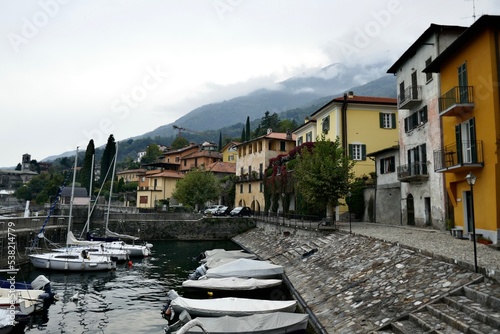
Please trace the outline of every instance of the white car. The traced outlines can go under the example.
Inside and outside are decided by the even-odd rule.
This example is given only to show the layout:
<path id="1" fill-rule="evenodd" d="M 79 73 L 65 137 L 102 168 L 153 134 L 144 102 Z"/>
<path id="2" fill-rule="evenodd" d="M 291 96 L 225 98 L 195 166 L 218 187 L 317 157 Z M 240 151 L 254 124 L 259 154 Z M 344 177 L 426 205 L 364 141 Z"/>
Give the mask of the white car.
<path id="1" fill-rule="evenodd" d="M 214 214 L 218 211 L 217 210 L 224 208 L 224 206 L 222 205 L 213 205 L 209 207 L 210 208 L 205 209 L 204 214 Z"/>

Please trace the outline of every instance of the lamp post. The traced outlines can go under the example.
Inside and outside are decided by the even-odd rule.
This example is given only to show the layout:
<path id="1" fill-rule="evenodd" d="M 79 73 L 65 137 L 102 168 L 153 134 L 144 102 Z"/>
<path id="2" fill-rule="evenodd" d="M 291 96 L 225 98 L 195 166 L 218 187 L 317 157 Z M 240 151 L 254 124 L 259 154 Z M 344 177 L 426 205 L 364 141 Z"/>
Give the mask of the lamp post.
<path id="1" fill-rule="evenodd" d="M 350 210 L 351 198 L 352 195 L 350 191 L 347 194 L 348 200 L 348 204 L 347 202 L 348 206 L 349 220 L 349 228 L 350 234 L 352 234 L 351 221 L 351 214 Z"/>
<path id="2" fill-rule="evenodd" d="M 472 222 L 472 231 L 474 250 L 474 266 L 476 274 L 478 272 L 477 257 L 476 235 L 475 227 L 474 206 L 473 187 L 475 184 L 476 180 L 476 176 L 470 172 L 469 172 L 465 178 L 470 187 L 470 210 L 471 210 L 470 214 Z"/>

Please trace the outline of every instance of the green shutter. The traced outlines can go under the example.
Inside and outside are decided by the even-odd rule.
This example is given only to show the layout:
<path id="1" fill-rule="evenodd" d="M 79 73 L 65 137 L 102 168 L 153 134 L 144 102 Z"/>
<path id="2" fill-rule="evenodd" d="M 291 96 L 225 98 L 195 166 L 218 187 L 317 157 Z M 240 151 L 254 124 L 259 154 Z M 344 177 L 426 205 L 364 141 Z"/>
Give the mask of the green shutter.
<path id="1" fill-rule="evenodd" d="M 380 159 L 379 162 L 380 163 L 379 166 L 379 174 L 384 174 L 384 159 Z"/>
<path id="2" fill-rule="evenodd" d="M 383 115 L 384 115 L 383 113 L 379 113 L 379 122 L 380 128 L 384 128 L 383 119 Z"/>
<path id="3" fill-rule="evenodd" d="M 391 116 L 392 129 L 395 129 L 396 127 L 396 114 L 394 113 L 392 113 Z"/>
<path id="4" fill-rule="evenodd" d="M 396 157 L 392 156 L 390 158 L 390 169 L 389 167 L 390 172 L 395 172 L 395 158 Z"/>
<path id="5" fill-rule="evenodd" d="M 351 144 L 348 145 L 349 158 L 352 160 L 353 158 L 353 145 Z"/>
<path id="6" fill-rule="evenodd" d="M 461 125 L 459 124 L 455 126 L 456 138 L 456 144 L 457 158 L 457 162 L 460 164 L 462 164 L 463 160 L 462 153 L 462 149 L 461 130 Z"/>
<path id="7" fill-rule="evenodd" d="M 363 144 L 361 147 L 362 149 L 362 160 L 366 160 L 366 145 Z"/>
<path id="8" fill-rule="evenodd" d="M 475 124 L 475 118 L 471 118 L 469 121 L 469 129 L 471 144 L 470 142 L 471 156 L 472 161 L 470 162 L 476 163 L 477 161 L 477 147 L 476 143 Z"/>

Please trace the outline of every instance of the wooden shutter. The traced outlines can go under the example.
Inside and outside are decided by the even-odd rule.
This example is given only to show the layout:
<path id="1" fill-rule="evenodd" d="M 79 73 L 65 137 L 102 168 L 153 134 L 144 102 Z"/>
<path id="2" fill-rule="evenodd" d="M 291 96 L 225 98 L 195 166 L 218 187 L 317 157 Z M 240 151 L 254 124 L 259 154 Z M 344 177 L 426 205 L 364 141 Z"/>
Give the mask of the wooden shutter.
<path id="1" fill-rule="evenodd" d="M 396 127 L 396 115 L 397 114 L 393 113 L 391 115 L 391 121 L 392 129 L 395 129 Z"/>
<path id="2" fill-rule="evenodd" d="M 384 124 L 383 120 L 384 116 L 384 113 L 379 113 L 379 124 L 380 128 L 384 128 Z"/>
<path id="3" fill-rule="evenodd" d="M 462 149 L 461 130 L 461 125 L 459 124 L 455 126 L 456 142 L 457 161 L 460 164 L 462 164 L 463 160 L 462 153 Z"/>
<path id="4" fill-rule="evenodd" d="M 476 143 L 475 124 L 475 118 L 471 118 L 469 121 L 469 129 L 471 144 L 470 142 L 471 156 L 471 162 L 476 163 L 477 161 L 477 147 Z"/>
<path id="5" fill-rule="evenodd" d="M 390 158 L 390 162 L 389 171 L 391 172 L 395 172 L 395 157 L 393 156 L 391 157 Z"/>
<path id="6" fill-rule="evenodd" d="M 363 160 L 366 160 L 366 145 L 364 144 L 362 145 L 361 146 L 362 155 L 361 159 Z"/>

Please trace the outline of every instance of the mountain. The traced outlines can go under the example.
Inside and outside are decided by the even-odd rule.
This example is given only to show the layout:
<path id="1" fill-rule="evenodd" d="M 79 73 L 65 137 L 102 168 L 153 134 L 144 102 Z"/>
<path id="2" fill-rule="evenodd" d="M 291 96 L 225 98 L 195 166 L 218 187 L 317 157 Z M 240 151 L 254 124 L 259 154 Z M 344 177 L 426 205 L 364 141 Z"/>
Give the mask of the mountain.
<path id="1" fill-rule="evenodd" d="M 226 137 L 239 137 L 247 117 L 251 119 L 251 124 L 256 126 L 266 111 L 279 114 L 280 119 L 294 119 L 300 125 L 306 116 L 310 115 L 335 97 L 341 96 L 345 91 L 353 91 L 355 95 L 392 97 L 396 98 L 396 76 L 385 74 L 386 65 L 375 66 L 362 68 L 348 68 L 341 64 L 333 64 L 326 67 L 301 74 L 278 83 L 271 89 L 260 89 L 243 96 L 220 102 L 201 106 L 181 117 L 173 123 L 163 125 L 142 135 L 120 141 L 120 159 L 126 156 L 135 157 L 136 153 L 145 149 L 152 142 L 168 146 L 178 133 L 173 125 L 186 129 L 183 135 L 189 140 L 195 142 L 209 141 L 218 142 L 220 132 Z M 52 156 L 42 160 L 49 161 L 66 156 L 72 156 L 75 152 L 66 152 L 57 156 Z M 96 149 L 101 151 L 104 147 Z"/>
<path id="2" fill-rule="evenodd" d="M 299 108 L 309 109 L 310 106 L 328 102 L 332 97 L 341 95 L 348 90 L 352 90 L 358 95 L 395 97 L 396 91 L 396 81 L 393 75 L 383 75 L 381 70 L 388 67 L 384 65 L 367 67 L 363 68 L 350 68 L 340 64 L 333 64 L 323 68 L 298 75 L 276 84 L 274 89 L 260 89 L 243 96 L 220 102 L 204 105 L 195 109 L 178 119 L 173 123 L 163 125 L 150 132 L 144 134 L 135 138 L 175 135 L 174 125 L 196 132 L 219 129 L 233 124 L 245 122 L 248 115 L 251 120 L 261 119 L 266 111 L 279 114 Z"/>

